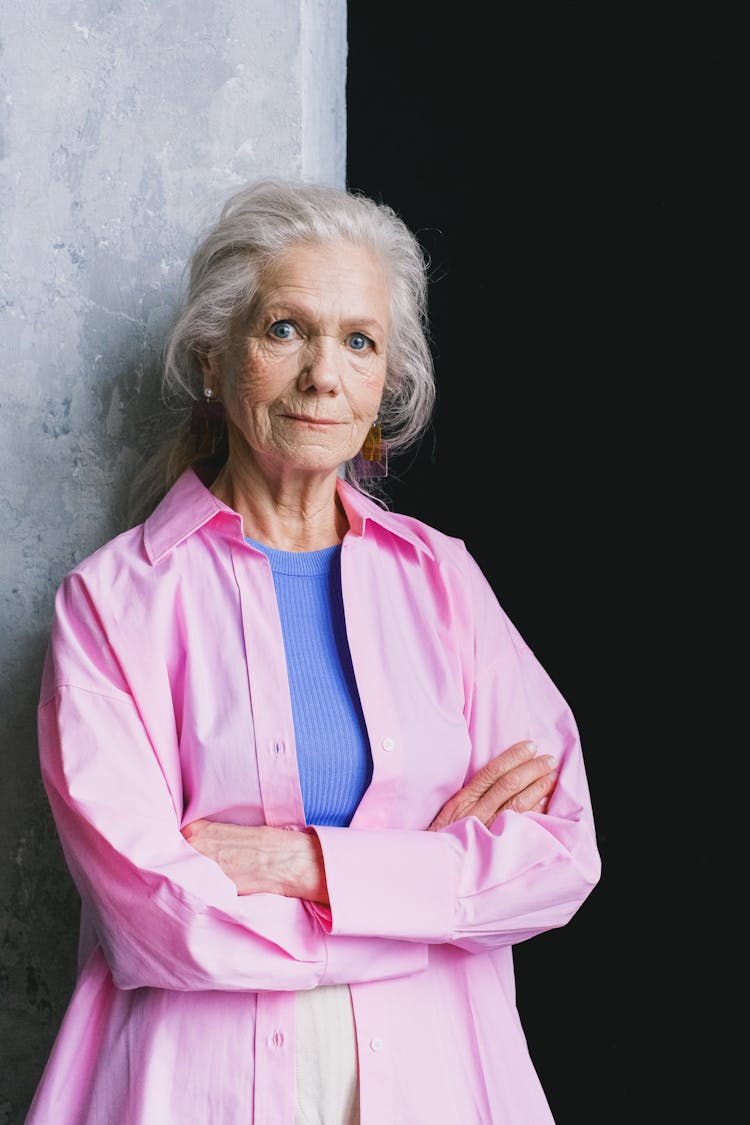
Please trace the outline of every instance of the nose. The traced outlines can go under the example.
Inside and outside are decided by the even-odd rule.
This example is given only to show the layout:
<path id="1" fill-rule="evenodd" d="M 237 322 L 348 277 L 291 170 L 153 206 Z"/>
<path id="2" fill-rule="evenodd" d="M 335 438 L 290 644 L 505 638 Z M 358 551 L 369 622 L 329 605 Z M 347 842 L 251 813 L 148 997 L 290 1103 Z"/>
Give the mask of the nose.
<path id="1" fill-rule="evenodd" d="M 321 394 L 334 393 L 339 389 L 343 373 L 344 359 L 339 342 L 331 337 L 319 336 L 309 342 L 304 351 L 298 379 L 298 385 L 302 391 L 314 390 Z"/>

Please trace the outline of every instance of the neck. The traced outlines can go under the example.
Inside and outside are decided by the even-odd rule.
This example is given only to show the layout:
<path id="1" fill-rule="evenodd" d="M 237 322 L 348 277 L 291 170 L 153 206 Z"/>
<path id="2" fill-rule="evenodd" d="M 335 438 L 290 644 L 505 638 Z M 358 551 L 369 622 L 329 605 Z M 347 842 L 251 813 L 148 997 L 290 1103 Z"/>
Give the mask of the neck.
<path id="1" fill-rule="evenodd" d="M 304 479 L 271 482 L 258 472 L 232 463 L 230 458 L 211 486 L 211 493 L 242 516 L 243 534 L 270 547 L 287 551 L 306 551 L 322 549 L 340 543 L 348 527 L 348 522 L 337 494 L 337 473 L 306 474 Z"/>

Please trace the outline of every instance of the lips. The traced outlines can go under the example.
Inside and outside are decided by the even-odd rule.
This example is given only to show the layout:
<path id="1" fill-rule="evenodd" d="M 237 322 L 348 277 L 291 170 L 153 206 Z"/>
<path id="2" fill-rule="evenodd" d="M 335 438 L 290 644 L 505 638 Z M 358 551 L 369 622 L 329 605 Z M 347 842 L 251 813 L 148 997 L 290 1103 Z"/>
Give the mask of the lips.
<path id="1" fill-rule="evenodd" d="M 286 414 L 285 417 L 291 420 L 309 424 L 322 425 L 334 425 L 339 424 L 339 420 L 315 417 L 311 417 L 303 415 L 293 414 Z"/>

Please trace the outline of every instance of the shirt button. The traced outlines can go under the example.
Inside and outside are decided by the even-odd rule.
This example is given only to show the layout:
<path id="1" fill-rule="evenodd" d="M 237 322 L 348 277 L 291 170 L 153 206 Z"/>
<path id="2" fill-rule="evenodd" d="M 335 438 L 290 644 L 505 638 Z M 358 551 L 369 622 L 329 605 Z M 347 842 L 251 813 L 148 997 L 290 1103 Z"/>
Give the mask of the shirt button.
<path id="1" fill-rule="evenodd" d="M 283 1046 L 284 1040 L 284 1036 L 282 1032 L 278 1029 L 273 1032 L 273 1034 L 271 1037 L 271 1042 L 274 1047 L 279 1048 Z"/>
<path id="2" fill-rule="evenodd" d="M 279 741 L 275 741 L 273 747 L 274 755 L 279 756 L 285 753 L 285 746 L 283 742 Z"/>
<path id="3" fill-rule="evenodd" d="M 394 739 L 390 737 L 387 737 L 383 739 L 381 744 L 384 751 L 390 752 L 394 749 L 395 743 Z"/>
<path id="4" fill-rule="evenodd" d="M 376 1036 L 370 1039 L 370 1048 L 375 1052 L 380 1052 L 383 1048 L 383 1042 L 382 1038 Z"/>

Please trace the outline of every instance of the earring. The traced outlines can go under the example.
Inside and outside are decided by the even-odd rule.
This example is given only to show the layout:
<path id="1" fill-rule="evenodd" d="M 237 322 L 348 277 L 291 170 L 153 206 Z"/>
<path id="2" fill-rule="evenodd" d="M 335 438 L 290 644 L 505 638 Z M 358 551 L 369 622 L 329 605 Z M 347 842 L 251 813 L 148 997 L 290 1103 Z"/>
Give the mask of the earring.
<path id="1" fill-rule="evenodd" d="M 362 478 L 385 478 L 388 474 L 388 444 L 382 437 L 382 429 L 376 418 L 372 424 L 361 449 L 356 458 L 358 476 Z"/>
<path id="2" fill-rule="evenodd" d="M 192 407 L 190 423 L 190 431 L 197 439 L 196 443 L 202 455 L 209 456 L 214 454 L 218 443 L 223 436 L 225 423 L 225 413 L 223 403 L 215 399 L 213 389 L 209 387 L 204 387 L 202 399 L 195 400 Z"/>

